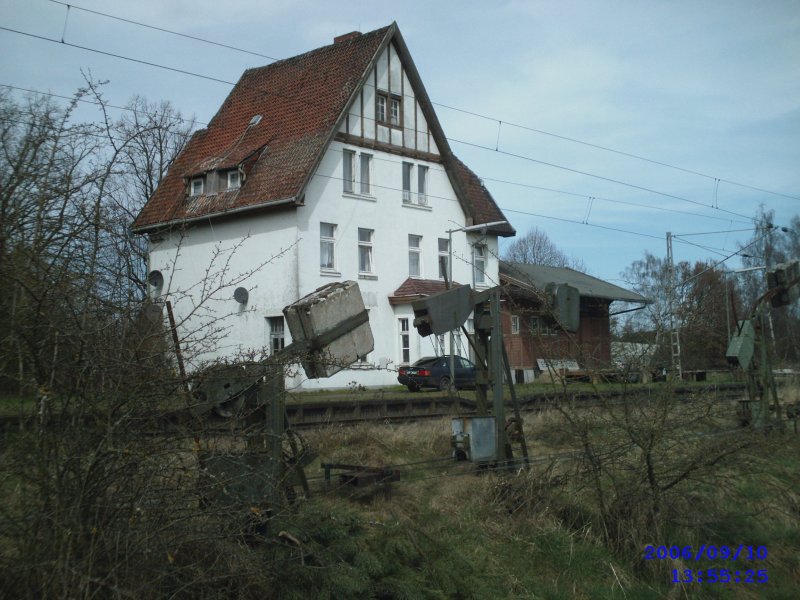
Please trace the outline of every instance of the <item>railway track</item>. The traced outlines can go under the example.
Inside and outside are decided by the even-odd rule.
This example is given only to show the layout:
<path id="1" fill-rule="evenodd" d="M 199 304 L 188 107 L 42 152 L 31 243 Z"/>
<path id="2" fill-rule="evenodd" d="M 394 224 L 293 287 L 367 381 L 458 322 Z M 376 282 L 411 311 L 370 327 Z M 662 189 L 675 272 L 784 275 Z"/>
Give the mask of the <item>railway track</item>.
<path id="1" fill-rule="evenodd" d="M 391 394 L 378 393 L 372 398 L 286 402 L 286 409 L 292 428 L 301 429 L 315 428 L 333 424 L 354 424 L 364 422 L 399 422 L 477 414 L 477 402 L 473 399 L 453 394 L 400 392 Z M 663 388 L 651 387 L 625 391 L 577 392 L 562 394 L 537 393 L 519 396 L 520 409 L 527 413 L 552 410 L 559 406 L 568 406 L 574 409 L 585 409 L 617 404 L 625 400 L 636 399 L 645 400 L 663 393 Z M 744 384 L 729 383 L 703 386 L 674 387 L 673 392 L 678 398 L 688 402 L 694 396 L 701 394 L 713 394 L 721 403 L 741 399 L 745 392 Z M 160 423 L 156 429 L 162 431 L 180 427 L 194 421 L 187 411 L 175 411 L 140 420 Z M 0 415 L 0 432 L 22 425 L 29 419 L 21 419 L 19 415 Z M 230 430 L 230 421 L 206 423 L 209 429 Z"/>
<path id="2" fill-rule="evenodd" d="M 453 395 L 400 393 L 371 399 L 304 402 L 287 403 L 287 411 L 290 423 L 296 428 L 310 428 L 333 424 L 348 424 L 373 421 L 403 421 L 436 418 L 453 415 L 468 415 L 477 413 L 477 402 L 473 399 Z M 524 413 L 550 410 L 566 404 L 573 408 L 594 408 L 618 403 L 631 398 L 643 400 L 664 393 L 659 387 L 639 390 L 592 392 L 577 392 L 565 395 L 558 395 L 539 393 L 519 397 L 520 408 Z M 714 394 L 721 403 L 741 399 L 746 391 L 743 384 L 732 383 L 711 385 L 700 387 L 677 387 L 672 392 L 679 398 L 689 402 L 695 394 Z"/>

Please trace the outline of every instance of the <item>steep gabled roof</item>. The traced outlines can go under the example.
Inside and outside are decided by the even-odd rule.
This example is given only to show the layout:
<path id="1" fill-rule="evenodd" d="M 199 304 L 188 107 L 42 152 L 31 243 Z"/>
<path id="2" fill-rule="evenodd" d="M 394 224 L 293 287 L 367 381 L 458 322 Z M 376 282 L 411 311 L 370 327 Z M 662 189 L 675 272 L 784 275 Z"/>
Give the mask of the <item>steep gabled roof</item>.
<path id="1" fill-rule="evenodd" d="M 418 95 L 419 102 L 441 154 L 443 163 L 466 215 L 475 224 L 505 220 L 496 203 L 474 174 L 452 154 L 397 25 L 393 24 L 369 33 L 343 36 L 335 43 L 270 65 L 245 71 L 207 128 L 195 133 L 134 222 L 134 231 L 145 232 L 167 226 L 285 204 L 301 204 L 306 186 L 337 130 L 349 105 L 364 83 L 378 56 L 389 43 L 395 44 Z M 187 181 L 192 177 L 216 170 L 237 168 L 244 169 L 245 180 L 240 189 L 187 197 Z M 515 235 L 510 225 L 491 229 L 499 235 Z"/>
<path id="2" fill-rule="evenodd" d="M 198 131 L 191 139 L 135 221 L 133 229 L 144 230 L 160 225 L 266 205 L 288 199 L 299 201 L 299 194 L 327 143 L 332 131 L 371 62 L 393 28 L 391 26 L 263 67 L 246 70 L 206 129 Z M 218 198 L 208 197 L 198 208 L 196 198 L 186 198 L 184 178 L 216 168 L 234 167 L 248 156 L 253 156 L 245 184 L 235 193 L 217 194 Z M 256 125 L 247 126 L 257 114 L 262 118 Z"/>

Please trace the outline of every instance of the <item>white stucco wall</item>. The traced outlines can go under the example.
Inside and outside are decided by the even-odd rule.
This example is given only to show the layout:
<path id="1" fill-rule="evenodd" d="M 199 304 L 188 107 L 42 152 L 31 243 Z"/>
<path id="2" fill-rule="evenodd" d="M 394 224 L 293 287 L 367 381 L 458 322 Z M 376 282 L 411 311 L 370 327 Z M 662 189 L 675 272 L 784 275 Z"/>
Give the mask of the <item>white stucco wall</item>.
<path id="1" fill-rule="evenodd" d="M 438 279 L 438 238 L 448 238 L 447 230 L 465 226 L 465 217 L 441 163 L 412 161 L 427 166 L 429 175 L 427 208 L 402 202 L 402 162 L 412 159 L 333 141 L 307 190 L 305 206 L 259 213 L 220 223 L 200 224 L 151 244 L 150 269 L 162 271 L 165 281 L 161 294 L 172 300 L 188 364 L 198 366 L 203 361 L 253 350 L 257 354 L 269 345 L 267 317 L 280 316 L 283 307 L 328 282 L 358 280 L 369 314 L 376 347 L 363 368 L 347 370 L 325 380 L 306 380 L 302 372 L 286 384 L 296 389 L 345 388 L 353 382 L 366 386 L 395 385 L 397 367 L 402 361 L 398 318 L 410 319 L 410 362 L 435 353 L 432 338 L 422 339 L 411 326 L 414 317 L 410 305 L 391 306 L 388 299 L 409 275 L 408 234 L 421 236 L 421 279 Z M 498 281 L 497 238 L 476 233 L 453 232 L 453 280 L 473 285 L 472 244 L 486 244 L 486 285 L 494 285 Z M 372 154 L 371 195 L 343 193 L 343 150 Z M 335 272 L 320 269 L 320 222 L 335 224 Z M 358 228 L 373 229 L 373 275 L 358 275 Z M 240 285 L 249 290 L 249 301 L 244 308 L 233 299 L 233 290 Z M 233 284 L 241 275 L 252 271 L 247 278 Z M 291 343 L 287 327 L 286 344 Z"/>
<path id="2" fill-rule="evenodd" d="M 399 319 L 409 319 L 410 362 L 436 353 L 432 338 L 423 339 L 414 331 L 411 305 L 392 306 L 388 299 L 409 276 L 409 235 L 420 236 L 421 279 L 438 279 L 439 238 L 448 239 L 447 230 L 466 226 L 465 216 L 440 161 L 419 158 L 439 154 L 396 50 L 391 46 L 384 51 L 363 90 L 356 97 L 339 132 L 364 138 L 364 145 L 333 141 L 306 189 L 304 206 L 252 213 L 222 222 L 196 224 L 181 234 L 173 233 L 151 242 L 150 269 L 163 272 L 164 289 L 152 291 L 172 300 L 189 368 L 197 368 L 205 360 L 233 356 L 242 352 L 260 353 L 269 346 L 268 318 L 281 315 L 282 308 L 328 282 L 350 280 L 358 281 L 369 315 L 376 347 L 363 365 L 323 380 L 306 380 L 302 369 L 286 386 L 300 389 L 343 388 L 353 383 L 366 386 L 396 385 L 396 368 L 402 361 Z M 497 238 L 476 233 L 453 232 L 453 281 L 473 285 L 473 245 L 486 245 L 486 287 L 498 284 Z M 371 156 L 369 194 L 343 192 L 344 150 L 355 152 L 357 166 L 362 152 Z M 375 124 L 375 90 L 392 92 L 402 97 L 403 129 Z M 413 202 L 403 202 L 403 161 L 428 168 L 427 205 L 420 205 L 415 192 Z M 335 224 L 335 269 L 320 269 L 320 223 Z M 373 273 L 358 274 L 358 228 L 373 230 Z M 370 141 L 390 141 L 409 150 L 413 157 L 367 148 Z M 238 285 L 250 290 L 246 307 L 234 301 L 233 292 Z M 356 178 L 355 191 L 360 192 L 360 177 Z M 287 326 L 285 333 L 286 345 L 291 342 Z"/>
<path id="3" fill-rule="evenodd" d="M 150 243 L 149 269 L 162 271 L 165 283 L 160 290 L 150 289 L 153 295 L 172 302 L 188 368 L 198 368 L 205 361 L 232 356 L 244 351 L 259 352 L 269 343 L 265 317 L 282 315 L 280 308 L 298 299 L 296 210 L 290 209 L 233 221 L 197 224 L 180 233 L 174 232 L 157 238 Z M 249 290 L 248 302 L 244 307 L 233 298 L 234 289 L 240 286 Z"/>
<path id="4" fill-rule="evenodd" d="M 330 379 L 302 382 L 304 388 L 346 387 L 352 381 L 367 386 L 396 384 L 396 367 L 402 361 L 398 318 L 408 318 L 410 326 L 414 318 L 410 305 L 391 306 L 388 299 L 409 276 L 409 234 L 421 236 L 421 278 L 438 280 L 438 238 L 448 238 L 447 230 L 465 226 L 465 216 L 442 165 L 438 163 L 416 160 L 340 142 L 333 142 L 330 146 L 308 188 L 305 207 L 298 209 L 298 227 L 300 241 L 298 245 L 299 287 L 304 294 L 334 280 L 358 280 L 368 310 L 376 348 L 367 361 L 378 368 L 343 371 Z M 453 278 L 455 282 L 473 284 L 472 244 L 481 243 L 487 246 L 486 285 L 494 285 L 498 280 L 497 236 L 484 237 L 477 233 L 453 232 Z M 343 192 L 343 150 L 372 155 L 371 191 L 369 195 Z M 428 167 L 428 205 L 424 207 L 402 202 L 402 165 L 404 161 Z M 336 267 L 334 273 L 320 268 L 320 223 L 336 224 Z M 359 275 L 358 268 L 358 228 L 373 230 L 373 276 Z M 422 339 L 411 326 L 410 362 L 435 353 L 432 338 Z"/>

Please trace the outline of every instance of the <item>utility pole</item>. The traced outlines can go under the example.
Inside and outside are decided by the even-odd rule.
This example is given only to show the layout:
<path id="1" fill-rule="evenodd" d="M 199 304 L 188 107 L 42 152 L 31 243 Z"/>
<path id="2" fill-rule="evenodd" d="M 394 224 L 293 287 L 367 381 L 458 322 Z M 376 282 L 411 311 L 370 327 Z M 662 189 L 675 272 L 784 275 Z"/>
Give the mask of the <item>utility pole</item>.
<path id="1" fill-rule="evenodd" d="M 681 354 L 679 330 L 678 323 L 675 315 L 676 291 L 675 270 L 673 257 L 672 236 L 671 232 L 666 232 L 667 252 L 667 296 L 668 314 L 670 330 L 670 346 L 672 373 L 672 379 L 682 380 Z"/>

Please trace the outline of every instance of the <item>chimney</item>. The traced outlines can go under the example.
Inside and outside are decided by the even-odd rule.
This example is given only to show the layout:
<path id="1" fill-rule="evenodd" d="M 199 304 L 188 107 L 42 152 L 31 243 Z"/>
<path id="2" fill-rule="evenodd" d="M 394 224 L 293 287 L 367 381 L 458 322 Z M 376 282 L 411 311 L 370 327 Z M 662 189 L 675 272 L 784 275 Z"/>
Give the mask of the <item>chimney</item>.
<path id="1" fill-rule="evenodd" d="M 362 34 L 358 31 L 354 31 L 349 33 L 338 36 L 334 38 L 334 44 L 338 44 L 358 37 Z"/>

